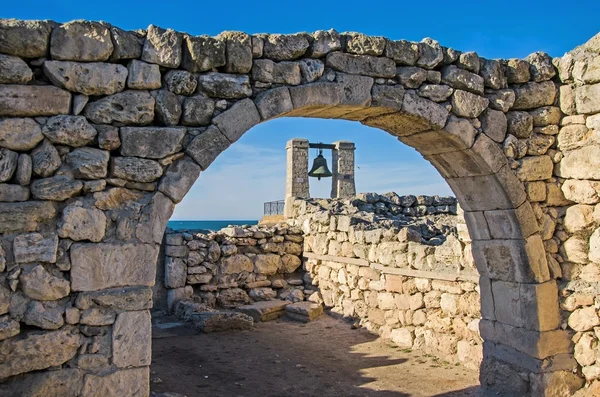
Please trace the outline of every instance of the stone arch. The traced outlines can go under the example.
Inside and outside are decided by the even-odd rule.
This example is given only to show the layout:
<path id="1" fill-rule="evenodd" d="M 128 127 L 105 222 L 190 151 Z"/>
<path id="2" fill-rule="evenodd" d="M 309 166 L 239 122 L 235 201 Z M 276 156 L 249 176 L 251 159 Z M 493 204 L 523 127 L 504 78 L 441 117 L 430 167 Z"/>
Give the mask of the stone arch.
<path id="1" fill-rule="evenodd" d="M 535 182 L 551 179 L 554 162 L 543 150 L 531 150 L 527 157 L 513 155 L 524 148 L 514 136 L 527 135 L 536 124 L 540 135 L 550 134 L 560 121 L 556 72 L 550 57 L 538 52 L 524 61 L 485 60 L 474 53 L 460 53 L 428 39 L 417 43 L 329 31 L 312 34 L 250 36 L 239 32 L 226 32 L 215 38 L 189 36 L 150 25 L 145 36 L 100 23 L 77 21 L 57 26 L 43 21 L 8 21 L 0 22 L 0 51 L 9 72 L 0 86 L 0 130 L 6 173 L 2 202 L 3 241 L 17 251 L 34 251 L 22 264 L 8 255 L 15 292 L 35 282 L 64 288 L 50 291 L 63 299 L 78 294 L 74 307 L 82 311 L 108 300 L 117 314 L 112 333 L 127 333 L 132 324 L 147 323 L 147 293 L 155 278 L 147 264 L 155 262 L 166 224 L 176 203 L 180 202 L 202 171 L 251 127 L 277 117 L 310 117 L 352 120 L 384 130 L 421 153 L 446 179 L 463 207 L 473 242 L 473 253 L 481 278 L 481 334 L 485 341 L 481 376 L 484 387 L 516 394 L 548 395 L 556 390 L 569 393 L 582 385 L 571 372 L 575 367 L 570 331 L 562 329 L 557 281 L 561 271 L 547 253 L 532 198 Z M 109 375 L 101 376 L 79 367 L 74 375 L 87 396 L 99 388 L 110 394 L 123 377 L 132 377 L 132 383 L 147 382 L 148 346 L 137 346 L 144 352 L 133 354 L 126 346 L 113 340 Z M 51 334 L 76 347 L 71 356 L 47 361 L 39 367 L 0 365 L 0 378 L 59 365 L 74 356 L 81 339 L 75 326 L 66 326 Z M 16 331 L 0 344 L 10 353 L 33 335 L 19 335 L 18 316 L 8 322 Z M 65 261 L 63 277 L 31 262 L 58 263 L 60 254 Z M 57 254 L 47 260 L 34 252 L 42 243 L 54 248 Z M 123 292 L 146 297 L 129 306 L 115 297 Z M 85 219 L 97 229 L 72 226 Z M 34 177 L 30 184 L 27 163 L 33 160 Z M 33 81 L 33 68 L 44 77 Z M 49 55 L 48 59 L 33 63 L 32 59 Z M 21 218 L 14 217 L 15 211 L 25 212 Z"/>

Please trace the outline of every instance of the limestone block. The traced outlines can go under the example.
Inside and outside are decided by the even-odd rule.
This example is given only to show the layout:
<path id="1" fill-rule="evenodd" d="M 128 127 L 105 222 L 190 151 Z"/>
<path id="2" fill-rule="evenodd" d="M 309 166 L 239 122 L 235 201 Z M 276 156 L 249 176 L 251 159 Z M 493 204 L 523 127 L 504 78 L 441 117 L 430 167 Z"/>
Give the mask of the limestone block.
<path id="1" fill-rule="evenodd" d="M 329 53 L 335 51 L 341 50 L 342 48 L 341 37 L 338 32 L 333 29 L 327 31 L 321 30 L 317 31 L 312 34 L 313 39 L 310 43 L 310 47 L 307 54 L 313 58 L 319 58 L 323 57 Z"/>
<path id="2" fill-rule="evenodd" d="M 74 180 L 64 175 L 60 175 L 42 179 L 38 179 L 32 182 L 31 187 L 31 194 L 36 199 L 41 200 L 64 201 L 82 192 L 83 184 L 81 181 Z"/>
<path id="3" fill-rule="evenodd" d="M 22 235 L 16 236 L 13 242 L 13 252 L 16 263 L 27 263 L 36 262 L 55 263 L 56 259 L 58 243 L 58 239 L 56 235 L 52 235 L 45 237 L 38 233 L 31 233 Z"/>
<path id="4" fill-rule="evenodd" d="M 25 61 L 17 57 L 1 54 L 0 55 L 0 84 L 25 84 L 32 79 L 33 75 L 31 70 Z"/>
<path id="5" fill-rule="evenodd" d="M 143 397 L 150 394 L 150 384 L 149 367 L 143 367 L 116 371 L 102 376 L 90 374 L 85 375 L 84 384 L 82 391 L 82 397 L 124 396 L 139 397 Z"/>
<path id="6" fill-rule="evenodd" d="M 493 89 L 498 90 L 506 87 L 507 81 L 501 62 L 497 60 L 489 60 L 480 58 L 480 70 L 479 74 L 483 77 L 485 86 Z"/>
<path id="7" fill-rule="evenodd" d="M 523 110 L 532 109 L 544 106 L 549 106 L 553 105 L 557 93 L 557 89 L 553 81 L 545 81 L 539 83 L 531 82 L 519 87 L 515 87 L 515 102 L 511 109 L 518 110 Z"/>
<path id="8" fill-rule="evenodd" d="M 305 54 L 309 46 L 309 42 L 303 34 L 300 33 L 296 34 L 271 34 L 264 37 L 263 57 L 278 61 L 293 60 L 300 58 Z"/>
<path id="9" fill-rule="evenodd" d="M 563 244 L 561 253 L 565 260 L 576 263 L 584 264 L 588 262 L 588 252 L 592 245 L 588 245 L 588 240 L 579 236 L 573 236 L 565 240 Z M 589 242 L 593 244 L 593 241 Z"/>
<path id="10" fill-rule="evenodd" d="M 177 68 L 181 62 L 182 52 L 182 35 L 171 29 L 164 29 L 154 25 L 150 25 L 147 30 L 146 39 L 143 46 L 142 55 L 142 60 L 151 63 L 157 64 L 169 68 Z"/>
<path id="11" fill-rule="evenodd" d="M 215 104 L 213 100 L 208 98 L 203 95 L 192 96 L 184 99 L 183 106 L 183 115 L 181 123 L 187 126 L 201 126 L 210 124 L 213 114 L 215 108 Z"/>
<path id="12" fill-rule="evenodd" d="M 512 111 L 507 113 L 507 127 L 508 133 L 512 134 L 518 138 L 528 138 L 531 134 L 533 130 L 533 117 L 529 113 L 520 111 Z"/>
<path id="13" fill-rule="evenodd" d="M 442 82 L 456 89 L 459 89 L 471 92 L 479 95 L 483 95 L 484 89 L 484 81 L 483 77 L 452 65 L 442 68 Z M 479 63 L 477 60 L 477 68 L 479 67 Z"/>
<path id="14" fill-rule="evenodd" d="M 98 305 L 112 308 L 119 311 L 132 311 L 150 309 L 152 306 L 152 292 L 151 288 L 143 286 L 135 287 L 122 287 L 110 289 L 105 289 L 100 291 L 84 292 L 79 293 L 75 303 L 78 308 L 84 310 L 89 308 L 94 305 Z"/>
<path id="15" fill-rule="evenodd" d="M 180 151 L 182 148 L 182 143 L 186 132 L 185 128 L 136 127 L 122 127 L 120 130 L 121 143 L 120 150 L 121 155 L 126 156 L 133 156 L 145 158 L 156 159 L 162 158 Z"/>
<path id="16" fill-rule="evenodd" d="M 367 55 L 355 55 L 338 52 L 334 52 L 327 55 L 326 60 L 326 66 L 335 70 L 351 74 L 358 74 L 372 77 L 393 78 L 396 74 L 396 68 L 395 63 L 391 59 L 371 56 Z"/>
<path id="17" fill-rule="evenodd" d="M 2 147 L 13 150 L 27 151 L 33 149 L 38 143 L 42 141 L 43 137 L 40 126 L 32 119 L 28 118 L 9 118 L 0 121 L 0 147 Z"/>
<path id="18" fill-rule="evenodd" d="M 276 300 L 268 300 L 266 301 L 262 301 L 256 302 L 250 305 L 246 305 L 237 307 L 236 310 L 253 318 L 254 322 L 269 321 L 278 318 L 284 314 L 285 314 L 285 307 L 292 303 L 288 301 Z"/>
<path id="19" fill-rule="evenodd" d="M 582 204 L 597 204 L 600 200 L 598 193 L 600 190 L 600 182 L 584 180 L 575 180 L 569 179 L 564 182 L 561 189 L 565 196 L 565 198 L 571 201 Z"/>
<path id="20" fill-rule="evenodd" d="M 33 172 L 38 175 L 44 177 L 50 176 L 59 168 L 62 163 L 60 156 L 57 150 L 48 140 L 44 140 L 31 154 L 32 168 Z M 4 163 L 4 170 L 3 174 L 5 174 L 10 170 L 15 170 L 6 166 L 7 160 L 11 158 L 7 155 L 4 148 L 0 153 L 5 154 L 2 158 L 2 163 Z M 3 176 L 0 179 L 9 179 L 10 177 Z"/>
<path id="21" fill-rule="evenodd" d="M 427 78 L 427 71 L 421 68 L 413 66 L 408 66 L 406 67 L 400 67 L 396 68 L 396 78 L 398 82 L 406 88 L 419 88 L 423 82 L 425 82 Z"/>
<path id="22" fill-rule="evenodd" d="M 527 156 L 518 161 L 517 176 L 522 181 L 537 181 L 551 179 L 554 165 L 550 157 L 546 155 L 542 156 Z"/>
<path id="23" fill-rule="evenodd" d="M 268 59 L 260 59 L 254 61 L 252 69 L 252 79 L 255 81 L 259 81 L 268 83 L 292 85 L 297 85 L 301 83 L 301 74 L 300 67 L 298 62 L 274 62 Z"/>
<path id="24" fill-rule="evenodd" d="M 135 91 L 131 90 L 112 95 L 87 104 L 83 113 L 87 119 L 94 123 L 103 124 L 110 124 L 114 122 L 119 122 L 128 125 L 143 125 L 151 123 L 154 117 L 154 111 L 155 99 L 146 91 Z"/>
<path id="25" fill-rule="evenodd" d="M 255 98 L 255 103 L 262 120 L 267 120 L 284 114 L 294 109 L 293 106 L 289 90 L 287 87 L 279 87 L 277 88 L 271 89 L 260 94 Z"/>
<path id="26" fill-rule="evenodd" d="M 55 203 L 46 201 L 30 201 L 18 203 L 0 203 L 0 233 L 27 232 L 37 231 L 41 226 L 46 224 L 55 218 L 57 214 L 57 207 Z"/>
<path id="27" fill-rule="evenodd" d="M 591 146 L 587 146 L 571 151 L 565 152 L 562 160 L 557 166 L 557 175 L 564 178 L 585 179 L 600 180 L 600 146 L 593 145 Z"/>
<path id="28" fill-rule="evenodd" d="M 63 211 L 62 218 L 58 227 L 58 235 L 62 238 L 68 238 L 75 241 L 88 240 L 95 242 L 100 242 L 104 236 L 107 222 L 103 212 L 96 209 L 89 209 L 73 206 L 68 206 Z"/>
<path id="29" fill-rule="evenodd" d="M 390 337 L 393 342 L 399 347 L 406 348 L 413 348 L 414 337 L 412 329 L 402 327 L 404 328 L 398 328 L 391 331 Z"/>
<path id="30" fill-rule="evenodd" d="M 229 141 L 216 126 L 210 126 L 207 130 L 195 137 L 186 149 L 186 153 L 190 156 L 200 165 L 202 169 L 207 169 L 208 167 L 220 153 L 229 147 L 231 143 Z"/>
<path id="31" fill-rule="evenodd" d="M 344 40 L 344 50 L 353 54 L 378 56 L 382 55 L 386 44 L 385 38 L 377 36 L 370 36 L 360 33 L 343 33 L 342 36 Z"/>
<path id="32" fill-rule="evenodd" d="M 302 82 L 307 83 L 313 82 L 322 76 L 324 72 L 325 66 L 323 62 L 319 60 L 313 59 L 302 59 L 299 63 L 300 68 L 302 76 Z"/>
<path id="33" fill-rule="evenodd" d="M 109 29 L 104 25 L 100 23 L 80 20 L 75 20 L 59 26 L 53 29 L 50 39 L 50 53 L 53 59 L 62 60 L 85 61 L 103 61 L 108 59 L 112 53 L 114 48 Z"/>
<path id="34" fill-rule="evenodd" d="M 21 202 L 26 201 L 30 198 L 30 193 L 28 187 L 18 185 L 8 184 L 0 184 L 0 201 L 5 202 Z"/>
<path id="35" fill-rule="evenodd" d="M 182 107 L 177 95 L 167 90 L 161 90 L 156 94 L 155 101 L 155 106 L 154 110 L 157 123 L 161 125 L 170 126 L 174 126 L 178 124 L 182 114 Z"/>
<path id="36" fill-rule="evenodd" d="M 98 141 L 98 145 L 101 149 L 108 150 L 114 150 L 120 148 L 119 129 L 113 126 L 99 125 L 94 126 L 98 133 L 97 137 Z"/>
<path id="37" fill-rule="evenodd" d="M 560 108 L 553 106 L 548 106 L 544 107 L 538 108 L 529 112 L 533 119 L 533 123 L 534 127 L 551 125 L 553 124 L 558 125 L 562 117 L 562 114 Z"/>
<path id="38" fill-rule="evenodd" d="M 71 286 L 74 291 L 93 291 L 116 287 L 138 285 L 153 286 L 155 279 L 155 267 L 149 265 L 156 261 L 158 253 L 158 246 L 149 244 L 125 244 L 105 243 L 101 244 L 83 243 L 76 243 L 71 246 Z M 126 262 L 128 266 L 121 266 Z"/>
<path id="39" fill-rule="evenodd" d="M 7 19 L 3 19 L 0 23 L 0 52 L 25 58 L 32 58 L 43 57 L 47 55 L 51 30 L 52 30 L 52 23 L 48 21 Z"/>
<path id="40" fill-rule="evenodd" d="M 198 83 L 195 75 L 189 72 L 181 70 L 172 70 L 165 73 L 164 78 L 165 88 L 170 91 L 177 95 L 190 95 L 194 93 L 196 89 Z"/>
<path id="41" fill-rule="evenodd" d="M 5 378 L 27 372 L 44 369 L 62 364 L 74 357 L 80 345 L 80 334 L 70 327 L 66 327 L 60 330 L 42 333 L 32 332 L 27 334 L 22 338 L 10 338 L 0 342 L 0 380 Z"/>
<path id="42" fill-rule="evenodd" d="M 128 64 L 127 86 L 131 89 L 140 89 L 142 90 L 161 89 L 161 73 L 158 65 L 150 64 L 134 59 Z"/>
<path id="43" fill-rule="evenodd" d="M 488 99 L 471 93 L 469 92 L 457 89 L 455 90 L 451 100 L 452 106 L 452 112 L 459 116 L 472 118 L 477 117 L 485 110 L 489 103 Z"/>
<path id="44" fill-rule="evenodd" d="M 111 161 L 111 175 L 114 177 L 136 182 L 153 182 L 162 176 L 163 170 L 159 163 L 153 160 L 137 158 L 138 157 L 113 157 Z"/>
<path id="45" fill-rule="evenodd" d="M 600 318 L 597 313 L 595 308 L 592 306 L 576 309 L 568 318 L 568 324 L 571 329 L 582 332 L 590 330 L 594 327 L 600 325 Z"/>
<path id="46" fill-rule="evenodd" d="M 219 39 L 224 40 L 226 44 L 225 59 L 226 57 L 225 72 L 230 73 L 238 73 L 242 74 L 250 72 L 252 68 L 252 60 L 253 56 L 252 51 L 252 39 L 250 35 L 242 32 L 224 32 L 219 35 Z"/>
<path id="47" fill-rule="evenodd" d="M 577 112 L 580 114 L 591 114 L 600 112 L 600 83 L 598 84 L 590 85 L 586 85 L 579 87 L 575 89 L 575 101 Z"/>
<path id="48" fill-rule="evenodd" d="M 65 159 L 66 163 L 71 167 L 75 178 L 86 179 L 99 179 L 107 177 L 108 163 L 110 155 L 108 151 L 86 147 L 82 148 L 76 149 L 68 154 Z"/>
<path id="49" fill-rule="evenodd" d="M 17 168 L 18 160 L 18 154 L 10 150 L 4 148 L 0 148 L 0 182 L 6 182 L 10 180 L 15 172 Z"/>
<path id="50" fill-rule="evenodd" d="M 71 100 L 71 95 L 69 92 L 53 86 L 40 86 L 8 85 L 0 84 L 0 116 L 34 117 L 37 116 L 51 116 L 59 114 L 68 114 L 70 110 Z"/>
<path id="51" fill-rule="evenodd" d="M 427 69 L 434 69 L 443 59 L 443 53 L 442 48 L 437 41 L 430 38 L 424 38 L 419 44 L 419 57 L 417 61 L 417 65 L 423 67 Z"/>
<path id="52" fill-rule="evenodd" d="M 187 193 L 199 176 L 201 171 L 201 168 L 189 158 L 183 158 L 171 164 L 165 172 L 164 176 L 161 180 L 158 189 L 170 198 L 176 203 L 180 202 Z"/>
<path id="53" fill-rule="evenodd" d="M 111 95 L 121 91 L 125 88 L 125 83 L 128 76 L 128 70 L 123 65 L 104 63 L 81 63 L 62 61 L 44 61 L 44 72 L 53 84 L 70 91 L 77 92 L 87 95 Z"/>
<path id="54" fill-rule="evenodd" d="M 239 306 L 246 305 L 250 303 L 250 299 L 246 292 L 239 288 L 221 289 L 217 297 L 217 301 L 222 307 L 229 308 L 234 308 Z"/>
<path id="55" fill-rule="evenodd" d="M 236 103 L 226 111 L 220 114 L 213 119 L 213 123 L 231 143 L 235 142 L 248 130 L 256 124 L 260 123 L 261 119 L 255 104 L 251 99 L 245 99 Z"/>
<path id="56" fill-rule="evenodd" d="M 134 312 L 125 312 L 118 315 L 114 327 L 112 335 L 112 341 L 113 361 L 115 365 L 122 368 L 131 367 L 137 367 L 150 365 L 151 357 L 151 321 L 149 312 L 145 310 Z"/>
<path id="57" fill-rule="evenodd" d="M 193 36 L 185 35 L 183 46 L 183 53 L 182 66 L 187 70 L 194 73 L 208 71 L 226 64 L 226 43 L 221 40 L 207 36 Z"/>
<path id="58" fill-rule="evenodd" d="M 168 197 L 158 191 L 153 196 L 150 204 L 146 205 L 142 211 L 142 215 L 136 227 L 136 237 L 146 243 L 151 243 L 149 242 L 160 244 L 162 240 L 167 223 L 173 212 L 174 208 L 174 204 Z"/>
<path id="59" fill-rule="evenodd" d="M 140 33 L 133 31 L 126 31 L 112 25 L 110 28 L 114 49 L 110 58 L 111 60 L 130 59 L 139 59 L 142 54 L 142 47 L 144 42 L 144 38 Z"/>
<path id="60" fill-rule="evenodd" d="M 198 90 L 203 92 L 212 97 L 230 99 L 244 98 L 252 95 L 249 77 L 245 75 L 239 75 L 219 73 L 209 73 L 198 76 Z"/>
<path id="61" fill-rule="evenodd" d="M 508 123 L 506 115 L 501 111 L 490 109 L 486 109 L 480 116 L 480 120 L 482 124 L 482 128 L 484 133 L 489 137 L 496 142 L 500 143 L 504 141 L 508 128 Z"/>

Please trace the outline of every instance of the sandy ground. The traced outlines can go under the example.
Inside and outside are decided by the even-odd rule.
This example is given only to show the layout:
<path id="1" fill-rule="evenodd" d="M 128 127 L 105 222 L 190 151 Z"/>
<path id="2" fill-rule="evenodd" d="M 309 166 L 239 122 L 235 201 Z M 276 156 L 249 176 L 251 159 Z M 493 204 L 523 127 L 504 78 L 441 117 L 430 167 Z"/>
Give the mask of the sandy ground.
<path id="1" fill-rule="evenodd" d="M 277 397 L 288 396 L 341 397 L 440 397 L 479 396 L 478 373 L 460 366 L 449 365 L 419 353 L 401 349 L 363 329 L 353 330 L 347 322 L 325 315 L 312 323 L 303 324 L 283 319 L 266 323 L 259 323 L 252 331 L 232 331 L 209 334 L 199 334 L 167 317 L 156 319 L 153 332 L 151 388 L 154 392 L 175 392 L 191 397 L 209 396 L 214 397 Z"/>

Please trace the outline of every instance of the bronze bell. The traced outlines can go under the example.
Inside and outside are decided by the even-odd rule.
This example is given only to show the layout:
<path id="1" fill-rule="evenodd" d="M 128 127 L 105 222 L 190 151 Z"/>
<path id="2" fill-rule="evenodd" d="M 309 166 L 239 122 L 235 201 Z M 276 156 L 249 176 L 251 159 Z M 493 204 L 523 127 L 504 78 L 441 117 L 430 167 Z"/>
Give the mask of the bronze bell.
<path id="1" fill-rule="evenodd" d="M 322 149 L 320 149 L 319 154 L 314 160 L 312 168 L 309 172 L 307 176 L 316 177 L 319 181 L 323 177 L 330 177 L 333 175 L 328 168 L 326 160 L 322 154 Z"/>

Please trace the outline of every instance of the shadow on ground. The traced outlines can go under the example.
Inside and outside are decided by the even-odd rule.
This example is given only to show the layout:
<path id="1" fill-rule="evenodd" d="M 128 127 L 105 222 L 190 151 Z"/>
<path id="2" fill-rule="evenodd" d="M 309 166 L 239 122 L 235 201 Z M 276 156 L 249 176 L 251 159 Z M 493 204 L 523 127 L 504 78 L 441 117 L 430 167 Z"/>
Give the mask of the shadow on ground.
<path id="1" fill-rule="evenodd" d="M 267 323 L 259 323 L 253 331 L 233 331 L 210 334 L 199 334 L 188 328 L 167 323 L 174 319 L 165 318 L 157 319 L 162 325 L 154 327 L 151 387 L 154 392 L 175 392 L 191 397 L 210 395 L 212 397 L 272 397 L 295 396 L 321 397 L 480 397 L 477 371 L 441 362 L 430 356 L 398 348 L 363 329 L 355 330 L 347 323 L 326 315 L 309 324 L 301 324 L 283 319 Z"/>

